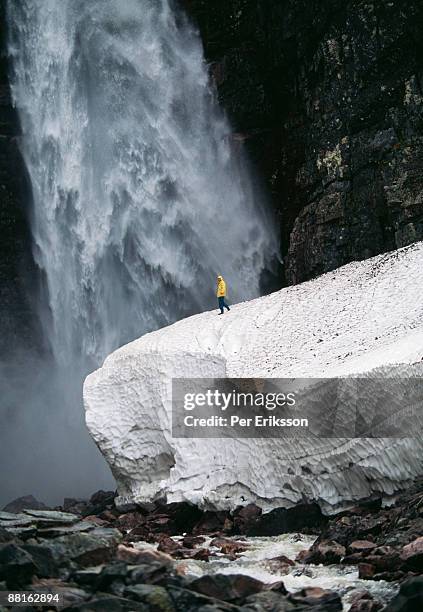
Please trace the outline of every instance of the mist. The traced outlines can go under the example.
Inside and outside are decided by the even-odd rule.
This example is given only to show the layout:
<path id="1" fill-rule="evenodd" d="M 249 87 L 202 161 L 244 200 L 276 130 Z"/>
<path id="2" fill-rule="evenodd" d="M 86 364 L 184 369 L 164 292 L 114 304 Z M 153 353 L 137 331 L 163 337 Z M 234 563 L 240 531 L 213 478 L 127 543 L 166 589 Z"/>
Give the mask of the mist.
<path id="1" fill-rule="evenodd" d="M 9 45 L 12 93 L 22 128 L 20 146 L 32 187 L 31 227 L 34 259 L 46 283 L 42 296 L 34 298 L 46 349 L 42 354 L 21 354 L 0 370 L 3 403 L 1 440 L 2 480 L 0 490 L 3 498 L 32 493 L 51 503 L 59 503 L 63 496 L 83 496 L 104 486 L 113 487 L 113 481 L 85 427 L 81 396 L 83 378 L 100 364 L 111 351 L 139 336 L 195 312 L 214 307 L 214 283 L 217 274 L 223 274 L 232 288 L 231 301 L 239 301 L 260 295 L 260 278 L 278 251 L 275 225 L 243 155 L 231 142 L 231 128 L 217 101 L 209 79 L 199 34 L 174 4 L 165 0 L 133 0 L 118 3 L 110 0 L 47 2 L 43 0 L 8 1 Z"/>

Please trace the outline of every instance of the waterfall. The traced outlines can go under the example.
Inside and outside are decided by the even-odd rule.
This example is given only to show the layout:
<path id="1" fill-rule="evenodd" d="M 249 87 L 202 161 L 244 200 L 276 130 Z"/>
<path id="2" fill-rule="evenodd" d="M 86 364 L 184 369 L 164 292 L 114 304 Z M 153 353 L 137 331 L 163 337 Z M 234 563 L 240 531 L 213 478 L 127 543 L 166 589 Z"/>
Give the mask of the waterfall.
<path id="1" fill-rule="evenodd" d="M 259 295 L 259 277 L 267 258 L 276 252 L 276 242 L 241 159 L 232 151 L 228 124 L 216 104 L 208 80 L 199 37 L 191 25 L 164 0 L 93 0 L 24 0 L 8 4 L 11 27 L 10 47 L 14 62 L 13 93 L 23 126 L 23 152 L 32 182 L 34 202 L 33 232 L 37 262 L 46 275 L 51 317 L 44 317 L 55 357 L 65 364 L 79 356 L 91 358 L 97 363 L 119 344 L 194 311 L 214 306 L 213 291 L 215 277 L 219 272 L 227 278 L 233 301 Z"/>
<path id="2" fill-rule="evenodd" d="M 216 307 L 214 289 L 216 274 L 226 277 L 231 302 L 259 296 L 260 275 L 279 248 L 276 233 L 241 152 L 235 149 L 229 124 L 218 106 L 209 80 L 198 33 L 181 11 L 169 0 L 8 0 L 9 49 L 12 60 L 12 92 L 22 126 L 21 150 L 31 179 L 33 194 L 32 230 L 35 259 L 45 278 L 47 309 L 40 300 L 40 319 L 61 379 L 80 393 L 81 376 L 97 365 L 117 346 L 189 314 Z"/>

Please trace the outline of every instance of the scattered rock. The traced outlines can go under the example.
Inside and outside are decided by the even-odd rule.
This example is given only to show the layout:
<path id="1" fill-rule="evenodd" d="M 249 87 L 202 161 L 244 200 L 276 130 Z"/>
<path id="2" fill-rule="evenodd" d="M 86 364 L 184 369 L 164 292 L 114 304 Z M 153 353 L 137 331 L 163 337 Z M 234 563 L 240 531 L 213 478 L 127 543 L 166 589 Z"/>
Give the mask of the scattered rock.
<path id="1" fill-rule="evenodd" d="M 33 525 L 35 523 L 34 519 L 24 514 L 0 512 L 0 524 L 3 528 L 7 529 L 15 527 L 25 527 Z"/>
<path id="2" fill-rule="evenodd" d="M 177 610 L 181 612 L 236 612 L 240 609 L 231 604 L 222 601 L 193 591 L 185 588 L 177 587 L 170 587 L 168 590 L 172 598 L 176 605 Z"/>
<path id="3" fill-rule="evenodd" d="M 14 543 L 7 543 L 0 546 L 0 581 L 4 580 L 9 589 L 22 589 L 29 584 L 36 570 L 36 566 L 30 554 Z"/>
<path id="4" fill-rule="evenodd" d="M 358 565 L 359 577 L 361 579 L 370 579 L 374 576 L 376 571 L 374 566 L 372 564 L 366 563 L 361 563 Z"/>
<path id="5" fill-rule="evenodd" d="M 45 527 L 38 530 L 38 537 L 46 538 L 62 536 L 63 535 L 67 535 L 71 533 L 75 533 L 86 532 L 94 529 L 96 525 L 92 522 L 88 521 L 81 521 L 74 524 L 65 526 L 59 526 Z"/>
<path id="6" fill-rule="evenodd" d="M 287 574 L 291 572 L 292 568 L 296 564 L 292 560 L 287 557 L 281 554 L 280 556 L 266 560 L 266 567 L 275 573 L 283 574 Z M 302 575 L 303 572 L 297 575 Z"/>
<path id="7" fill-rule="evenodd" d="M 95 583 L 96 590 L 103 591 L 108 590 L 111 584 L 118 581 L 124 584 L 128 573 L 128 568 L 126 563 L 117 561 L 119 562 L 113 562 L 107 565 L 102 568 L 100 573 L 97 575 Z M 121 595 L 125 589 L 123 587 Z"/>
<path id="8" fill-rule="evenodd" d="M 315 542 L 309 550 L 304 554 L 303 550 L 297 557 L 297 560 L 304 563 L 323 564 L 332 564 L 339 563 L 346 553 L 346 550 L 344 546 L 335 541 L 322 539 Z"/>
<path id="9" fill-rule="evenodd" d="M 91 522 L 100 527 L 104 527 L 109 525 L 109 522 L 95 515 L 89 515 L 84 517 L 84 521 Z"/>
<path id="10" fill-rule="evenodd" d="M 172 599 L 166 589 L 160 586 L 143 584 L 131 586 L 126 588 L 124 594 L 128 597 L 136 601 L 141 602 L 148 606 L 148 610 L 153 610 L 159 612 L 173 612 L 176 610 Z"/>
<path id="11" fill-rule="evenodd" d="M 204 534 L 213 535 L 221 535 L 226 519 L 228 518 L 226 514 L 221 512 L 210 512 L 206 511 L 201 517 L 192 529 L 192 533 L 195 535 L 200 535 Z"/>
<path id="12" fill-rule="evenodd" d="M 191 506 L 183 504 L 162 505 L 149 513 L 137 509 L 121 515 L 111 507 L 104 508 L 113 494 L 101 493 L 95 502 L 103 507 L 99 514 L 87 515 L 52 510 L 25 509 L 21 512 L 0 511 L 0 580 L 5 588 L 63 589 L 69 610 L 139 610 L 216 612 L 242 609 L 246 612 L 284 612 L 311 609 L 324 612 L 341 610 L 339 596 L 329 591 L 309 588 L 294 594 L 287 594 L 282 582 L 268 585 L 245 575 L 207 575 L 193 580 L 187 578 L 187 566 L 182 563 L 177 564 L 173 559 L 196 559 L 206 561 L 216 548 L 230 559 L 235 559 L 251 546 L 242 536 L 223 536 L 223 525 L 229 520 L 226 513 L 193 511 Z M 309 550 L 301 552 L 296 558 L 304 563 L 353 563 L 358 566 L 359 577 L 369 580 L 403 581 L 412 572 L 421 571 L 423 537 L 410 537 L 419 529 L 420 513 L 414 504 L 401 502 L 392 511 L 392 523 L 389 529 L 384 509 L 372 515 L 357 511 L 330 519 L 323 534 L 337 533 L 343 542 L 320 536 Z M 237 531 L 249 529 L 264 518 L 253 504 L 234 513 L 232 528 Z M 292 560 L 283 555 L 265 561 L 266 568 L 278 574 L 289 573 L 314 575 L 307 566 L 295 568 Z M 364 591 L 351 598 L 351 612 L 376 612 L 381 609 L 381 604 Z M 158 550 L 148 546 L 126 545 L 121 543 L 138 531 L 144 534 L 145 539 L 158 544 Z M 182 537 L 174 539 L 171 535 L 184 515 L 188 516 L 193 529 Z M 210 548 L 202 547 L 207 538 L 196 533 L 200 526 L 210 529 L 209 534 L 217 535 L 210 543 Z M 387 539 L 397 532 L 406 544 L 401 547 L 386 544 Z M 414 583 L 405 605 L 418 597 L 418 583 Z M 74 501 L 82 504 L 81 500 L 69 500 L 65 508 L 75 508 Z M 16 539 L 17 532 L 23 537 Z"/>
<path id="13" fill-rule="evenodd" d="M 7 527 L 7 531 L 13 539 L 18 539 L 24 541 L 28 540 L 36 535 L 37 531 L 35 526 L 30 526 L 26 527 Z"/>
<path id="14" fill-rule="evenodd" d="M 89 500 L 89 505 L 97 507 L 101 507 L 104 509 L 113 504 L 116 493 L 113 491 L 107 491 L 99 490 L 92 495 Z M 98 510 L 99 513 L 103 510 Z"/>
<path id="15" fill-rule="evenodd" d="M 42 543 L 33 543 L 25 543 L 22 547 L 32 558 L 36 566 L 36 573 L 39 578 L 57 578 L 60 574 L 60 566 L 63 560 L 62 556 L 58 555 L 55 550 L 52 550 L 49 546 Z"/>
<path id="16" fill-rule="evenodd" d="M 335 612 L 342 611 L 343 608 L 341 598 L 337 593 L 317 587 L 309 587 L 295 593 L 288 595 L 288 599 L 293 603 L 312 607 L 313 611 L 321 610 L 323 612 Z"/>
<path id="17" fill-rule="evenodd" d="M 185 502 L 179 502 L 159 506 L 151 515 L 152 527 L 156 518 L 161 515 L 162 524 L 155 523 L 158 527 L 157 531 L 165 532 L 169 535 L 179 535 L 183 533 L 194 533 L 194 529 L 207 513 L 203 513 L 199 508 Z M 201 533 L 207 533 L 206 529 Z M 165 523 L 162 522 L 167 519 Z"/>
<path id="18" fill-rule="evenodd" d="M 169 580 L 172 568 L 168 565 L 164 564 L 159 561 L 150 560 L 150 561 L 144 563 L 140 563 L 134 566 L 128 568 L 128 581 L 132 584 L 136 584 L 140 583 L 147 584 L 161 584 L 165 585 Z"/>
<path id="19" fill-rule="evenodd" d="M 128 513 L 120 515 L 116 520 L 114 524 L 115 527 L 122 531 L 122 533 L 126 533 L 141 525 L 145 524 L 146 520 L 142 514 L 138 512 L 128 512 Z"/>
<path id="20" fill-rule="evenodd" d="M 232 524 L 235 531 L 239 533 L 245 533 L 248 531 L 250 531 L 257 522 L 262 514 L 262 509 L 255 504 L 252 503 L 245 506 L 235 510 Z"/>
<path id="21" fill-rule="evenodd" d="M 296 605 L 280 595 L 279 593 L 272 591 L 262 591 L 262 592 L 249 596 L 245 601 L 241 609 L 244 612 L 293 612 L 299 608 Z M 309 605 L 306 608 L 302 607 L 299 609 L 304 610 L 309 609 Z"/>
<path id="22" fill-rule="evenodd" d="M 248 543 L 227 538 L 222 537 L 218 537 L 211 540 L 210 546 L 214 547 L 219 548 L 222 553 L 231 556 L 236 556 L 236 555 L 246 551 L 250 546 Z"/>
<path id="23" fill-rule="evenodd" d="M 100 565 L 77 570 L 72 575 L 72 579 L 78 584 L 83 585 L 93 585 L 97 584 L 98 578 L 103 569 L 104 569 L 105 565 Z"/>
<path id="24" fill-rule="evenodd" d="M 148 563 L 154 561 L 158 562 L 163 565 L 169 567 L 173 565 L 173 559 L 167 554 L 151 549 L 139 549 L 131 548 L 122 544 L 117 547 L 116 557 L 117 559 L 134 565 L 142 563 Z"/>
<path id="25" fill-rule="evenodd" d="M 10 533 L 10 531 L 0 526 L 0 544 L 2 544 L 8 542 L 9 542 L 14 539 L 14 534 Z"/>
<path id="26" fill-rule="evenodd" d="M 86 500 L 71 498 L 64 498 L 64 500 L 62 508 L 64 512 L 67 512 L 80 515 L 80 516 L 84 515 L 87 509 L 88 504 Z"/>
<path id="27" fill-rule="evenodd" d="M 187 535 L 183 538 L 182 544 L 184 548 L 192 548 L 192 549 L 205 542 L 205 538 L 203 536 L 199 536 Z"/>
<path id="28" fill-rule="evenodd" d="M 122 537 L 119 531 L 111 528 L 97 528 L 87 533 L 74 533 L 64 536 L 60 536 L 50 540 L 43 540 L 42 546 L 49 548 L 54 559 L 60 565 L 68 562 L 72 560 L 83 567 L 100 564 L 107 562 L 112 558 L 117 545 L 120 541 Z"/>
<path id="29" fill-rule="evenodd" d="M 166 536 L 164 536 L 159 540 L 159 544 L 157 550 L 161 552 L 164 552 L 168 554 L 172 554 L 182 547 L 182 545 L 178 542 L 177 542 L 170 537 Z"/>
<path id="30" fill-rule="evenodd" d="M 19 513 L 25 509 L 44 510 L 49 508 L 45 504 L 39 501 L 31 495 L 27 495 L 16 499 L 7 504 L 3 509 L 6 512 L 15 513 Z"/>
<path id="31" fill-rule="evenodd" d="M 244 533 L 251 536 L 268 536 L 277 535 L 289 532 L 300 531 L 307 532 L 311 530 L 314 531 L 326 524 L 327 519 L 322 513 L 319 506 L 314 503 L 310 504 L 299 504 L 292 508 L 287 509 L 283 508 L 276 509 L 264 515 L 260 515 L 253 521 L 247 524 Z"/>
<path id="32" fill-rule="evenodd" d="M 417 576 L 419 577 L 414 577 L 407 580 L 402 583 L 398 594 L 387 606 L 384 610 L 384 612 L 420 612 L 423 608 L 423 576 Z"/>
<path id="33" fill-rule="evenodd" d="M 232 603 L 240 603 L 248 596 L 263 590 L 266 586 L 260 581 L 246 575 L 239 575 L 233 574 L 229 575 L 219 574 L 213 574 L 211 575 L 205 575 L 192 581 L 189 585 L 190 589 L 212 598 L 221 599 L 224 601 Z"/>
<path id="34" fill-rule="evenodd" d="M 348 548 L 351 553 L 364 552 L 368 552 L 376 548 L 377 548 L 377 544 L 368 540 L 356 540 L 352 542 L 351 543 Z"/>
<path id="35" fill-rule="evenodd" d="M 48 526 L 55 524 L 61 525 L 65 524 L 67 525 L 75 523 L 80 520 L 79 516 L 74 514 L 58 511 L 49 510 L 29 509 L 24 509 L 23 512 L 25 515 L 29 515 L 34 522 L 37 522 L 38 525 L 46 524 Z"/>
<path id="36" fill-rule="evenodd" d="M 409 568 L 419 571 L 423 571 L 423 536 L 416 539 L 412 542 L 402 548 L 401 554 L 401 558 Z"/>
<path id="37" fill-rule="evenodd" d="M 67 609 L 80 604 L 87 600 L 90 596 L 89 593 L 73 585 L 54 579 L 47 579 L 45 580 L 38 580 L 32 584 L 30 590 L 36 593 L 48 593 L 53 594 L 57 593 L 63 597 L 63 607 Z"/>
<path id="38" fill-rule="evenodd" d="M 372 595 L 366 591 L 358 591 L 351 599 L 351 606 L 348 612 L 376 612 L 383 608 L 383 604 L 373 599 Z"/>

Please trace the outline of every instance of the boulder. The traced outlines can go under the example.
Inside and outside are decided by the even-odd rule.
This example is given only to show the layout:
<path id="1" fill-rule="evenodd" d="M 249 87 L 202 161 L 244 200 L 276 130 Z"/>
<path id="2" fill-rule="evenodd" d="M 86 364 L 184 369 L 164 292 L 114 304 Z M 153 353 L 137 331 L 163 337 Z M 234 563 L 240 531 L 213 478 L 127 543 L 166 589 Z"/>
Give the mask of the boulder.
<path id="1" fill-rule="evenodd" d="M 297 560 L 303 563 L 324 564 L 332 564 L 339 563 L 346 553 L 345 547 L 335 541 L 322 539 L 315 542 L 309 550 L 305 554 L 303 550 L 297 558 Z"/>
<path id="2" fill-rule="evenodd" d="M 31 495 L 20 497 L 8 503 L 3 509 L 4 511 L 12 513 L 19 513 L 26 509 L 41 510 L 45 510 L 49 508 L 43 503 L 39 501 Z"/>
<path id="3" fill-rule="evenodd" d="M 359 563 L 358 565 L 359 577 L 361 579 L 372 579 L 374 576 L 376 572 L 375 568 L 372 564 L 368 563 Z"/>
<path id="4" fill-rule="evenodd" d="M 423 536 L 416 539 L 402 548 L 401 554 L 401 558 L 409 568 L 423 572 Z"/>
<path id="5" fill-rule="evenodd" d="M 383 604 L 380 602 L 375 600 L 369 592 L 365 591 L 359 591 L 350 599 L 351 607 L 349 608 L 349 612 L 377 612 L 383 608 Z"/>
<path id="6" fill-rule="evenodd" d="M 348 548 L 351 554 L 352 553 L 362 552 L 366 553 L 376 548 L 377 548 L 377 544 L 373 542 L 366 540 L 355 540 L 349 544 Z"/>
<path id="7" fill-rule="evenodd" d="M 387 606 L 384 610 L 384 612 L 420 612 L 423 608 L 423 576 L 417 576 L 419 577 L 414 577 L 407 580 L 402 583 L 398 594 Z"/>
<path id="8" fill-rule="evenodd" d="M 240 575 L 233 574 L 229 575 L 219 574 L 207 574 L 192 581 L 189 585 L 190 589 L 197 592 L 212 598 L 220 599 L 227 602 L 236 604 L 241 603 L 250 595 L 257 593 L 266 588 L 264 584 L 258 580 L 249 576 L 240 574 Z"/>
<path id="9" fill-rule="evenodd" d="M 162 552 L 147 548 L 133 548 L 121 544 L 117 547 L 116 558 L 121 561 L 125 561 L 129 564 L 135 565 L 141 563 L 158 562 L 164 566 L 169 567 L 173 565 L 173 560 L 169 555 Z"/>
<path id="10" fill-rule="evenodd" d="M 88 532 L 80 532 L 59 536 L 52 539 L 45 539 L 40 542 L 38 549 L 45 559 L 49 554 L 58 566 L 68 565 L 71 561 L 78 563 L 81 567 L 87 567 L 93 565 L 97 565 L 109 561 L 113 556 L 117 546 L 122 537 L 119 531 L 111 528 L 95 528 Z M 46 549 L 50 553 L 44 552 Z"/>
<path id="11" fill-rule="evenodd" d="M 166 589 L 160 586 L 144 584 L 138 584 L 126 588 L 124 592 L 125 596 L 130 598 L 135 601 L 144 603 L 147 609 L 159 612 L 177 612 L 173 601 Z"/>
<path id="12" fill-rule="evenodd" d="M 27 551 L 13 543 L 7 543 L 0 546 L 0 581 L 4 580 L 10 590 L 17 589 L 22 591 L 30 582 L 32 577 L 36 572 L 37 568 L 33 558 Z"/>
<path id="13" fill-rule="evenodd" d="M 341 599 L 339 594 L 317 587 L 307 587 L 298 592 L 289 595 L 288 599 L 292 602 L 300 606 L 306 606 L 317 612 L 317 610 L 324 612 L 341 612 L 343 608 Z"/>

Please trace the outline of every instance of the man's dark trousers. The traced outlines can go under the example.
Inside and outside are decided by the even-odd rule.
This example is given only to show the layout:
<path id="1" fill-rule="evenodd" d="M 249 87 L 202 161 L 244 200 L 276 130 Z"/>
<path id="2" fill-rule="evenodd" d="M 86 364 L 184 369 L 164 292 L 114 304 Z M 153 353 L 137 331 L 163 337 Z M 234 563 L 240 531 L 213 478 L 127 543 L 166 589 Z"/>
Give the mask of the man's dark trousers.
<path id="1" fill-rule="evenodd" d="M 223 314 L 224 310 L 224 306 L 225 307 L 229 310 L 229 306 L 228 305 L 225 301 L 225 299 L 222 295 L 222 297 L 218 297 L 218 302 L 221 313 Z"/>

